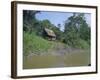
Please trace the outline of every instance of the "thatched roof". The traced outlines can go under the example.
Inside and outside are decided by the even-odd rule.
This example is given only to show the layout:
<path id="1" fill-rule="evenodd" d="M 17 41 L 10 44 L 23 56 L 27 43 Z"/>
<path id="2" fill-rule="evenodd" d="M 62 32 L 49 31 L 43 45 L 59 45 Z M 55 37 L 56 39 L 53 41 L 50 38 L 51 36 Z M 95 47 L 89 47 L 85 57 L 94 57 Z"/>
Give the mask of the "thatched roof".
<path id="1" fill-rule="evenodd" d="M 51 36 L 56 37 L 55 33 L 51 30 L 46 28 L 44 29 L 47 34 L 47 35 Z"/>

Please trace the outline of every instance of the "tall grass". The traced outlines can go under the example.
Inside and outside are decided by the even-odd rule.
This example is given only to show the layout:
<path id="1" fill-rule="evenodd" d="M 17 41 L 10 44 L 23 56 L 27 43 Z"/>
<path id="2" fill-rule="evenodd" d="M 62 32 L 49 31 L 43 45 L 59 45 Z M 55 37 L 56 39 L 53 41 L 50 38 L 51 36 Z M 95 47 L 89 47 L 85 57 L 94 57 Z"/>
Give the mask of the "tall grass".
<path id="1" fill-rule="evenodd" d="M 37 54 L 41 54 L 40 53 L 45 51 L 45 52 L 49 50 L 47 49 L 50 49 L 52 47 L 51 42 L 48 41 L 40 37 L 35 35 L 35 33 L 31 33 L 31 34 L 27 32 L 24 32 L 23 39 L 23 50 L 24 48 L 23 52 L 24 50 L 24 55 L 26 55 L 26 56 L 31 53 Z"/>

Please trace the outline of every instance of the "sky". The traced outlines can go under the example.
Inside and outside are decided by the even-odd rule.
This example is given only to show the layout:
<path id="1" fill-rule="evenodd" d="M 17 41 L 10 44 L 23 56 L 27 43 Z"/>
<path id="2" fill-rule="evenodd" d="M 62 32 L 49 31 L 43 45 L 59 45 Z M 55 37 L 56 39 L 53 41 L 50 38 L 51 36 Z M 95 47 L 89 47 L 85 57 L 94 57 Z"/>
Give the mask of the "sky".
<path id="1" fill-rule="evenodd" d="M 71 12 L 59 12 L 45 11 L 41 11 L 40 13 L 36 14 L 36 18 L 39 20 L 43 20 L 47 19 L 53 24 L 56 26 L 59 24 L 61 24 L 61 29 L 63 32 L 64 28 L 64 24 L 65 20 L 66 20 L 71 16 L 74 14 Z M 90 26 L 91 23 L 91 14 L 87 13 L 85 13 L 85 17 L 86 21 Z"/>

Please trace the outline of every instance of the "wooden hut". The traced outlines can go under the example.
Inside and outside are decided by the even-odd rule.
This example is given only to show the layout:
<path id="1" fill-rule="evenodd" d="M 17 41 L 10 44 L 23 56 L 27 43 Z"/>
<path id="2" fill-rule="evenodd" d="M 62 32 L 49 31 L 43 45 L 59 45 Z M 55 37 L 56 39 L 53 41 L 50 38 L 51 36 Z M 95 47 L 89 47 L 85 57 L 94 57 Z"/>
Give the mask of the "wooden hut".
<path id="1" fill-rule="evenodd" d="M 56 36 L 54 32 L 53 31 L 53 30 L 46 28 L 44 30 L 44 34 L 47 39 L 50 40 L 56 40 Z"/>

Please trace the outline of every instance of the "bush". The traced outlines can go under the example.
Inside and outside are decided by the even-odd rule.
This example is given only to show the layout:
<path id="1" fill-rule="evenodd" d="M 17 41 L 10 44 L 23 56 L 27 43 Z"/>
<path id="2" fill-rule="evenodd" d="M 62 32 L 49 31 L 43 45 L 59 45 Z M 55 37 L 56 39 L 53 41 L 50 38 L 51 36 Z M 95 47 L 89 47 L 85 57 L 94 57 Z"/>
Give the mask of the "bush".
<path id="1" fill-rule="evenodd" d="M 78 39 L 66 39 L 68 40 L 64 39 L 63 42 L 64 43 L 65 43 L 70 46 L 76 48 L 86 49 L 90 47 L 90 44 L 86 41 L 82 39 L 76 38 Z"/>
<path id="2" fill-rule="evenodd" d="M 87 49 L 91 46 L 84 40 L 80 39 L 79 38 L 78 43 L 76 46 L 78 48 Z"/>

